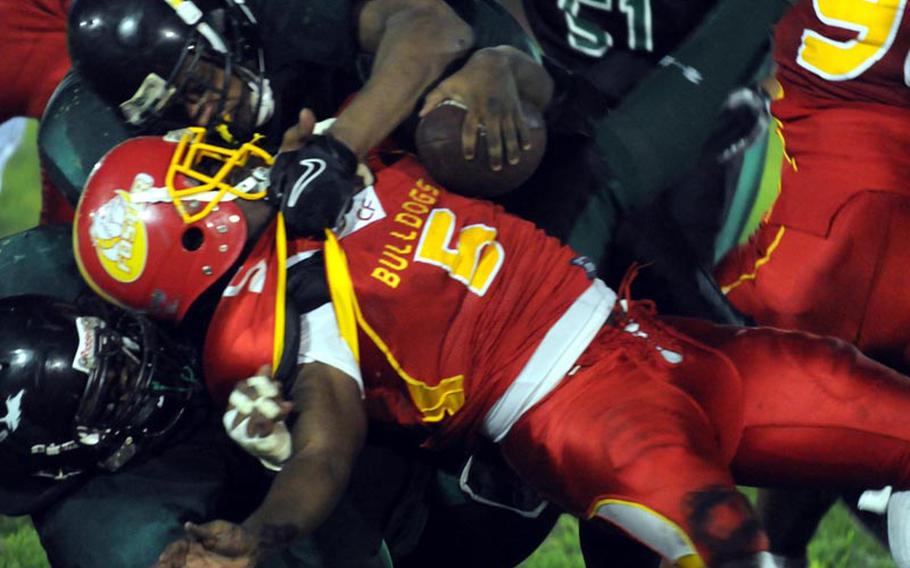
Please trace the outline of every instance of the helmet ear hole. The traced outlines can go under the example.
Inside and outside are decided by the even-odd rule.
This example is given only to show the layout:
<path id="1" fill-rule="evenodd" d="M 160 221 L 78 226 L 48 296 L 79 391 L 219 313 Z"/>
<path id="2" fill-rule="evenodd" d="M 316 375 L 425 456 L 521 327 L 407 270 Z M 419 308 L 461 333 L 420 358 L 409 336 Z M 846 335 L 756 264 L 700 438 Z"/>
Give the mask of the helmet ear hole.
<path id="1" fill-rule="evenodd" d="M 205 237 L 201 229 L 197 227 L 191 227 L 184 232 L 182 236 L 182 245 L 185 250 L 192 252 L 197 250 L 204 244 Z"/>

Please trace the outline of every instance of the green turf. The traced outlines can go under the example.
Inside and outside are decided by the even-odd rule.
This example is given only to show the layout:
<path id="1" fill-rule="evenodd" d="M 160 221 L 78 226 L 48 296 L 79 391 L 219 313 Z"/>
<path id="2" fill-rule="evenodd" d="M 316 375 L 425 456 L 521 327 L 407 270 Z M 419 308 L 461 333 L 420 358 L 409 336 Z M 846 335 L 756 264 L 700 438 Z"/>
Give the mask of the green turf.
<path id="1" fill-rule="evenodd" d="M 811 568 L 893 568 L 894 564 L 883 550 L 863 532 L 856 529 L 848 513 L 839 504 L 825 519 L 818 533 L 810 546 Z M 27 520 L 20 518 L 12 519 L 0 517 L 0 568 L 46 568 L 48 564 L 35 534 Z M 578 551 L 577 522 L 573 517 L 564 516 L 554 529 L 550 536 L 534 554 L 522 564 L 521 568 L 582 568 L 584 564 Z"/>
<path id="2" fill-rule="evenodd" d="M 533 555 L 520 565 L 523 568 L 584 568 L 584 563 L 579 550 L 579 540 L 577 530 L 577 521 L 573 516 L 563 515 L 545 542 L 537 549 Z"/>
<path id="3" fill-rule="evenodd" d="M 30 119 L 23 140 L 15 154 L 10 159 L 3 172 L 3 181 L 0 192 L 0 237 L 20 231 L 36 224 L 40 207 L 40 180 L 38 166 L 36 143 L 37 123 Z"/>
<path id="4" fill-rule="evenodd" d="M 842 506 L 838 505 L 826 518 L 809 548 L 813 568 L 884 568 L 893 566 L 886 553 L 862 531 L 858 530 Z M 0 195 L 0 236 L 32 226 L 36 222 L 40 197 L 34 122 L 29 125 L 24 144 L 10 162 L 4 175 L 3 191 Z M 11 519 L 0 516 L 0 568 L 45 568 L 48 564 L 35 533 L 27 519 Z M 564 516 L 545 543 L 523 564 L 521 568 L 581 568 L 583 564 L 578 548 L 577 523 L 572 517 Z M 769 197 L 775 190 L 774 184 L 769 184 L 764 188 L 762 204 L 767 207 Z M 754 224 L 760 216 L 760 212 L 754 212 L 752 218 Z"/>
<path id="5" fill-rule="evenodd" d="M 48 566 L 47 560 L 38 540 L 37 535 L 26 518 L 8 518 L 0 516 L 0 568 L 43 568 Z"/>

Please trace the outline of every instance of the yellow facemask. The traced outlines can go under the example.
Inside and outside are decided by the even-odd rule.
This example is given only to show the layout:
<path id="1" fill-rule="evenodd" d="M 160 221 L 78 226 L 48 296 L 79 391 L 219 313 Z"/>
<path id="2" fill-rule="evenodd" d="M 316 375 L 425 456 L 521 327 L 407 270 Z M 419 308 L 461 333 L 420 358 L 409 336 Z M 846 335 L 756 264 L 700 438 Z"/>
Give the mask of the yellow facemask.
<path id="1" fill-rule="evenodd" d="M 190 224 L 205 218 L 224 199 L 260 200 L 266 196 L 267 172 L 253 168 L 258 160 L 262 168 L 271 167 L 274 162 L 273 156 L 255 144 L 263 137 L 257 134 L 252 140 L 235 149 L 226 148 L 204 142 L 206 130 L 200 127 L 190 127 L 168 134 L 179 143 L 170 164 L 165 182 L 168 194 L 185 223 Z M 238 169 L 251 169 L 251 174 L 236 186 L 225 181 Z M 177 173 L 195 181 L 200 185 L 178 190 L 173 181 Z M 196 168 L 204 161 L 221 163 L 214 174 L 208 174 Z M 201 210 L 190 212 L 185 202 L 207 203 Z"/>

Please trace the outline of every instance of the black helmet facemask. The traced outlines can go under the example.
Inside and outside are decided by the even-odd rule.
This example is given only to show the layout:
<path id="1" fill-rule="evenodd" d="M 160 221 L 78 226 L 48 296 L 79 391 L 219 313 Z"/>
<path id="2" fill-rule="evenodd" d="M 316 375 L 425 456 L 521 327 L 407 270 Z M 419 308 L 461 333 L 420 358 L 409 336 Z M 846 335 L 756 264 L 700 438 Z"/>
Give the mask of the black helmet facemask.
<path id="1" fill-rule="evenodd" d="M 201 386 L 194 373 L 195 364 L 190 350 L 173 342 L 145 317 L 120 310 L 94 298 L 78 307 L 43 296 L 17 296 L 0 300 L 0 478 L 48 477 L 61 480 L 94 469 L 118 470 L 138 452 L 166 439 Z"/>
<path id="2" fill-rule="evenodd" d="M 170 431 L 180 418 L 192 394 L 199 388 L 190 365 L 179 357 L 181 348 L 170 341 L 144 317 L 118 310 L 108 321 L 95 317 L 78 317 L 76 321 L 79 337 L 79 347 L 72 367 L 88 373 L 88 380 L 74 420 L 76 440 L 87 446 L 107 446 L 109 455 L 99 465 L 108 470 L 117 470 L 136 453 L 139 443 L 147 445 Z"/>
<path id="3" fill-rule="evenodd" d="M 101 0 L 79 0 L 70 15 L 70 48 L 75 67 L 100 94 L 118 106 L 127 122 L 146 132 L 162 132 L 191 125 L 206 126 L 224 142 L 238 144 L 249 139 L 257 128 L 269 119 L 274 109 L 274 97 L 265 73 L 264 55 L 259 47 L 255 18 L 241 0 L 156 1 L 107 3 Z M 204 97 L 215 105 L 207 124 L 201 124 L 201 116 L 189 116 L 188 108 Z M 227 101 L 234 102 L 233 108 L 226 108 Z"/>

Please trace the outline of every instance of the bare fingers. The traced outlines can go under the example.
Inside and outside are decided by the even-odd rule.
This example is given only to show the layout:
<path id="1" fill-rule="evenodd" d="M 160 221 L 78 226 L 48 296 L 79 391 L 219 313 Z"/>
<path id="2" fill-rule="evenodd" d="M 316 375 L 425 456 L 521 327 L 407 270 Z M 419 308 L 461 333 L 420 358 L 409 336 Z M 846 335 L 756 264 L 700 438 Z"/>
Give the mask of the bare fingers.
<path id="1" fill-rule="evenodd" d="M 300 111 L 297 124 L 285 131 L 279 152 L 293 151 L 303 147 L 304 143 L 312 134 L 316 121 L 315 115 L 310 109 L 306 108 Z"/>

